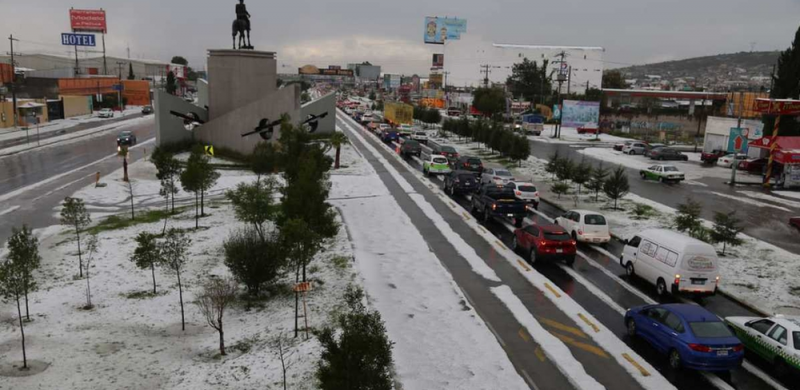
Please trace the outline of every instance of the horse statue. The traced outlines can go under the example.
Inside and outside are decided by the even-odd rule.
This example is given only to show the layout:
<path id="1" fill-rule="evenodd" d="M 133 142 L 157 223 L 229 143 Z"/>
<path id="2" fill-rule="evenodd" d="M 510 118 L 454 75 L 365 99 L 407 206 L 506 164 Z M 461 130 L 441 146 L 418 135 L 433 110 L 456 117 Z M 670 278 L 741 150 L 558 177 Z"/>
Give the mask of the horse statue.
<path id="1" fill-rule="evenodd" d="M 246 20 L 241 19 L 237 19 L 233 21 L 232 27 L 232 31 L 233 49 L 237 49 L 236 44 L 236 39 L 237 33 L 239 36 L 239 49 L 252 49 L 250 41 L 250 29 L 248 24 Z M 246 45 L 242 44 L 246 43 Z"/>

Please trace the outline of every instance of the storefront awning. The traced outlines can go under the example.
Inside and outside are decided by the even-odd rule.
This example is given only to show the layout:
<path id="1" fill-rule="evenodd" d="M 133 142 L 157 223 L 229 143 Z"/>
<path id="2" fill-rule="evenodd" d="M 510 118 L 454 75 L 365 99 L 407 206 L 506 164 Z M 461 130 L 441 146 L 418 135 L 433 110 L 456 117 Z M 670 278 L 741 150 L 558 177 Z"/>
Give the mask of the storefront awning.
<path id="1" fill-rule="evenodd" d="M 32 102 L 27 102 L 21 105 L 18 105 L 19 110 L 20 109 L 35 108 L 44 107 L 45 105 L 40 103 Z"/>
<path id="2" fill-rule="evenodd" d="M 800 149 L 793 149 L 787 150 L 776 151 L 774 155 L 774 162 L 782 164 L 800 164 Z"/>
<path id="3" fill-rule="evenodd" d="M 765 149 L 772 149 L 773 144 L 777 144 L 776 149 L 785 151 L 792 150 L 800 150 L 800 137 L 787 137 L 781 136 L 775 137 L 771 136 L 767 136 L 750 142 L 748 146 Z"/>

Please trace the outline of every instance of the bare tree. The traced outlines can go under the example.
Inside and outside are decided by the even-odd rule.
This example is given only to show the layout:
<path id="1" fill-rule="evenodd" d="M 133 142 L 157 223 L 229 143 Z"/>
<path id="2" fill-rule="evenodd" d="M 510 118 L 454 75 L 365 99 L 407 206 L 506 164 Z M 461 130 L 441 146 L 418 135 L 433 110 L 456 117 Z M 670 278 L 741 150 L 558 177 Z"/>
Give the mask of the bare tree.
<path id="1" fill-rule="evenodd" d="M 224 313 L 227 307 L 235 301 L 238 290 L 238 284 L 233 278 L 212 278 L 204 284 L 200 293 L 197 299 L 196 304 L 205 318 L 208 325 L 218 331 L 219 337 L 219 346 L 221 355 L 226 355 L 224 341 L 223 318 Z"/>
<path id="2" fill-rule="evenodd" d="M 280 332 L 276 338 L 274 343 L 278 350 L 278 355 L 280 359 L 282 365 L 283 383 L 283 389 L 286 390 L 287 388 L 287 370 L 294 364 L 288 360 L 293 355 L 294 351 L 288 351 L 285 347 L 285 343 L 286 341 L 283 335 L 283 332 Z"/>
<path id="3" fill-rule="evenodd" d="M 161 252 L 163 256 L 163 263 L 161 263 L 176 274 L 179 290 L 179 295 L 181 310 L 182 330 L 185 330 L 185 319 L 184 306 L 182 296 L 182 290 L 181 273 L 187 260 L 187 251 L 191 241 L 182 231 L 172 228 L 169 229 L 163 242 Z"/>
<path id="4" fill-rule="evenodd" d="M 83 267 L 82 260 L 80 231 L 87 227 L 91 223 L 91 219 L 86 209 L 82 199 L 76 198 L 66 197 L 63 203 L 63 207 L 60 215 L 62 224 L 72 227 L 75 231 L 78 250 L 79 264 L 79 277 L 83 278 Z"/>
<path id="5" fill-rule="evenodd" d="M 91 263 L 94 258 L 94 256 L 97 252 L 99 245 L 99 243 L 96 235 L 92 233 L 86 241 L 86 261 L 85 265 L 86 269 L 86 278 L 87 284 L 86 295 L 87 303 L 85 307 L 86 311 L 94 307 L 91 301 L 90 276 L 90 271 Z"/>

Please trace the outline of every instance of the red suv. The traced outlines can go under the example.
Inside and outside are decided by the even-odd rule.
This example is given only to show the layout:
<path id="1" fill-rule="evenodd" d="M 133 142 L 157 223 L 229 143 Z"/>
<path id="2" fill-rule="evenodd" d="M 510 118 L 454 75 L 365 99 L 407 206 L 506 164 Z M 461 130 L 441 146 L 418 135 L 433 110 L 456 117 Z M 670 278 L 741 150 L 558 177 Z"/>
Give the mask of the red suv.
<path id="1" fill-rule="evenodd" d="M 564 260 L 568 266 L 574 264 L 576 253 L 576 243 L 565 229 L 557 225 L 541 225 L 533 224 L 522 228 L 516 229 L 514 233 L 513 248 L 517 253 L 529 254 L 530 263 L 533 264 L 539 259 L 546 260 Z"/>

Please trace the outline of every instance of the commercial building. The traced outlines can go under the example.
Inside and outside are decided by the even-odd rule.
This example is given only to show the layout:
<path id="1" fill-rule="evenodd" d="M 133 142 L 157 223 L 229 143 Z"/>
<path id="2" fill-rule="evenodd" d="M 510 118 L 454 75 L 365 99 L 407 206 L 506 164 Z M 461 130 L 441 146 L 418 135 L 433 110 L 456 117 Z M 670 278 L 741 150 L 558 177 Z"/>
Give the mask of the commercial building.
<path id="1" fill-rule="evenodd" d="M 155 60 L 133 59 L 118 57 L 107 56 L 105 60 L 106 72 L 104 72 L 104 63 L 102 56 L 87 57 L 79 52 L 77 71 L 75 57 L 36 53 L 14 57 L 18 67 L 29 69 L 25 73 L 26 77 L 53 78 L 71 78 L 89 75 L 115 75 L 127 78 L 129 70 L 129 63 L 132 67 L 135 78 L 139 80 L 143 79 L 158 80 L 165 77 L 171 69 L 178 78 L 184 78 L 186 74 L 186 66 Z M 0 63 L 10 64 L 10 56 L 0 56 Z"/>
<path id="2" fill-rule="evenodd" d="M 476 87 L 484 85 L 486 77 L 491 84 L 504 84 L 511 74 L 513 65 L 521 62 L 526 58 L 541 65 L 543 60 L 549 60 L 549 69 L 558 71 L 561 65 L 559 53 L 566 52 L 564 74 L 571 70 L 569 81 L 563 83 L 562 92 L 584 93 L 587 88 L 601 88 L 603 65 L 602 59 L 604 51 L 602 47 L 556 46 L 509 44 L 500 44 L 485 41 L 479 37 L 468 34 L 462 34 L 460 40 L 449 40 L 444 47 L 444 71 L 449 72 L 447 81 L 448 85 L 459 87 Z M 557 85 L 554 79 L 554 89 Z"/>
<path id="3" fill-rule="evenodd" d="M 359 64 L 348 64 L 346 69 L 352 70 L 356 78 L 356 81 L 360 83 L 373 82 L 377 83 L 380 77 L 381 73 L 381 66 L 373 65 L 368 62 L 366 62 Z"/>

